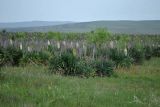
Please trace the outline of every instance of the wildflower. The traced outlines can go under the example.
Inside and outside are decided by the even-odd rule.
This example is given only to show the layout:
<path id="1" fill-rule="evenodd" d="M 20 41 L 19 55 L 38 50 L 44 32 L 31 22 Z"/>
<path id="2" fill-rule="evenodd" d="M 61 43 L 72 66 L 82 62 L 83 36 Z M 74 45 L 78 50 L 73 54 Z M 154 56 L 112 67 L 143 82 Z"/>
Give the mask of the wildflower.
<path id="1" fill-rule="evenodd" d="M 61 43 L 57 42 L 57 48 L 60 49 L 60 44 Z"/>
<path id="2" fill-rule="evenodd" d="M 22 50 L 22 43 L 20 43 L 20 50 Z"/>
<path id="3" fill-rule="evenodd" d="M 66 41 L 63 41 L 63 45 L 65 46 L 66 45 Z"/>
<path id="4" fill-rule="evenodd" d="M 29 47 L 27 47 L 29 52 L 31 52 L 31 47 L 27 46 Z"/>
<path id="5" fill-rule="evenodd" d="M 48 40 L 47 44 L 50 45 L 51 44 L 49 40 Z"/>
<path id="6" fill-rule="evenodd" d="M 127 49 L 125 47 L 124 52 L 125 56 L 127 56 Z"/>
<path id="7" fill-rule="evenodd" d="M 76 45 L 77 49 L 79 47 L 79 43 L 77 41 Z"/>
<path id="8" fill-rule="evenodd" d="M 114 44 L 112 40 L 110 43 L 110 48 L 113 48 L 114 46 Z"/>
<path id="9" fill-rule="evenodd" d="M 71 47 L 73 47 L 73 42 L 71 42 Z"/>
<path id="10" fill-rule="evenodd" d="M 13 43 L 12 39 L 10 39 L 10 43 L 12 46 Z"/>

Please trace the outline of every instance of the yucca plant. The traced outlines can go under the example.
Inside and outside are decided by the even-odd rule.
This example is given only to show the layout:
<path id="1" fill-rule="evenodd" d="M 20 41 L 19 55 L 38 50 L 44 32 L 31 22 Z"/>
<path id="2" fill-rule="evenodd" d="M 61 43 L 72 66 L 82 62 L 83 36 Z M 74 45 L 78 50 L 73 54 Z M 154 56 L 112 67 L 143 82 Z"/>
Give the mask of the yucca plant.
<path id="1" fill-rule="evenodd" d="M 111 61 L 103 60 L 98 60 L 94 62 L 93 65 L 94 69 L 96 70 L 96 74 L 99 76 L 109 76 L 113 75 L 114 71 L 114 65 Z"/>
<path id="2" fill-rule="evenodd" d="M 110 49 L 108 53 L 109 59 L 113 61 L 114 62 L 116 67 L 128 67 L 126 68 L 130 67 L 133 61 L 132 61 L 131 57 L 130 57 L 123 52 L 123 50 L 119 50 L 116 48 L 112 48 L 114 49 Z"/>
<path id="3" fill-rule="evenodd" d="M 153 52 L 151 47 L 149 46 L 145 46 L 144 49 L 145 59 L 147 60 L 151 59 L 152 55 Z"/>
<path id="4" fill-rule="evenodd" d="M 9 65 L 11 64 L 13 66 L 18 66 L 20 62 L 21 57 L 22 59 L 23 54 L 22 50 L 19 49 L 12 46 L 7 47 L 4 51 L 4 56 L 5 60 L 4 58 L 6 64 L 10 64 Z"/>
<path id="5" fill-rule="evenodd" d="M 85 61 L 87 60 L 80 60 L 76 65 L 76 74 L 81 76 L 84 77 L 92 77 L 96 76 L 96 71 L 92 63 L 90 62 Z"/>
<path id="6" fill-rule="evenodd" d="M 155 57 L 160 57 L 160 47 L 153 47 L 153 51 L 152 55 Z"/>
<path id="7" fill-rule="evenodd" d="M 133 62 L 136 64 L 142 64 L 144 60 L 145 54 L 144 55 L 144 50 L 139 48 L 133 47 L 129 49 L 129 55 L 132 59 L 133 57 Z"/>
<path id="8" fill-rule="evenodd" d="M 78 58 L 75 56 L 74 55 L 72 51 L 73 50 L 68 50 L 68 51 L 61 54 L 62 55 L 57 55 L 53 57 L 50 61 L 50 67 L 49 67 L 51 72 L 58 73 L 60 72 L 61 74 L 68 75 L 76 75 L 76 65 L 78 61 Z"/>
<path id="9" fill-rule="evenodd" d="M 4 50 L 4 48 L 0 46 L 0 67 L 2 67 L 5 61 Z"/>

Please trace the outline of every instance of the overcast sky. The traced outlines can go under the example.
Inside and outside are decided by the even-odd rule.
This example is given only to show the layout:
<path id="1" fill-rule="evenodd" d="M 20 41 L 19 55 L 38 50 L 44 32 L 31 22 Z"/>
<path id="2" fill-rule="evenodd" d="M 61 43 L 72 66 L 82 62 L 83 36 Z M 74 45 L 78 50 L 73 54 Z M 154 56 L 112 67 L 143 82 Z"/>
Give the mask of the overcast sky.
<path id="1" fill-rule="evenodd" d="M 42 21 L 84 21 L 105 20 L 160 20 L 160 0 L 0 0 L 0 22 L 12 22 L 29 21 L 33 21 L 37 20 Z"/>

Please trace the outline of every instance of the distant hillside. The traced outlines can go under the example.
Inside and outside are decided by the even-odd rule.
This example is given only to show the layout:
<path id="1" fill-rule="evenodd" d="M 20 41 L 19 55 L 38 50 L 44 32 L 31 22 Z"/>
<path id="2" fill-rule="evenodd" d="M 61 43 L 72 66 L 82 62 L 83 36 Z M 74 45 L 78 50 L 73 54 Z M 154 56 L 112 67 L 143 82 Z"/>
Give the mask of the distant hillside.
<path id="1" fill-rule="evenodd" d="M 20 22 L 6 23 L 0 23 L 0 29 L 9 28 L 16 28 L 29 27 L 33 27 L 48 26 L 60 25 L 65 24 L 72 23 L 74 22 L 66 21 L 28 21 L 26 22 Z"/>
<path id="2" fill-rule="evenodd" d="M 72 23 L 59 25 L 49 26 L 37 27 L 33 27 L 19 28 L 7 29 L 7 31 L 16 32 L 22 31 L 27 32 L 46 32 L 51 31 L 68 32 L 88 32 L 97 28 L 106 28 L 110 31 L 114 33 L 128 33 L 135 34 L 139 33 L 144 34 L 160 34 L 160 20 L 155 20 L 151 21 L 152 20 L 148 21 L 96 21 L 90 22 Z"/>

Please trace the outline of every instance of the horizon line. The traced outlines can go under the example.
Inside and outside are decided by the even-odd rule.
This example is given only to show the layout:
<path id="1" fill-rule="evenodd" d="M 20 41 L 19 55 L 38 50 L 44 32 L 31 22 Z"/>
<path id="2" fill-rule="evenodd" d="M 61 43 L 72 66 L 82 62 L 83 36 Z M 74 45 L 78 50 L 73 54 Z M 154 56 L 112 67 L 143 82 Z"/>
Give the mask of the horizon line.
<path id="1" fill-rule="evenodd" d="M 126 19 L 128 20 L 124 19 L 119 19 L 121 20 L 97 20 L 83 21 L 74 21 L 60 20 L 55 20 L 57 21 L 49 20 L 33 20 L 19 21 L 10 21 L 6 22 L 8 21 L 0 22 L 1 23 L 16 23 L 29 22 L 70 22 L 74 23 L 85 22 L 90 22 L 103 21 L 160 21 L 160 19 L 153 19 L 149 20 L 151 19 L 137 20 L 132 20 Z"/>

